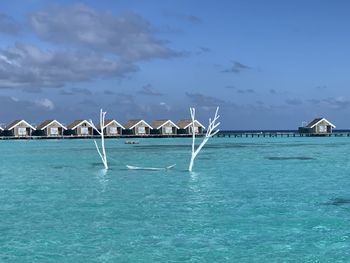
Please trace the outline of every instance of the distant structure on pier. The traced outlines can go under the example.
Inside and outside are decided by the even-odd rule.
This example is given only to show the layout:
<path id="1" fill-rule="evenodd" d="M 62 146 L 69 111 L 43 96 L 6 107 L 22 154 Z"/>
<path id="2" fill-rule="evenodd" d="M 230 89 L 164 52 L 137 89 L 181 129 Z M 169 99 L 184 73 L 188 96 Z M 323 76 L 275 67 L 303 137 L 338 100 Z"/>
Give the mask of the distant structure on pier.
<path id="1" fill-rule="evenodd" d="M 126 133 L 132 135 L 141 136 L 146 135 L 150 135 L 150 132 L 152 128 L 152 126 L 150 125 L 145 121 L 141 119 L 136 119 L 138 120 L 129 120 L 124 126 L 126 130 Z"/>
<path id="2" fill-rule="evenodd" d="M 71 135 L 80 136 L 92 136 L 93 134 L 93 128 L 89 122 L 88 120 L 76 120 L 66 127 L 67 128 Z"/>
<path id="3" fill-rule="evenodd" d="M 113 119 L 108 119 L 110 120 L 105 120 L 105 124 L 104 135 L 107 136 L 121 136 L 123 131 L 124 130 L 125 130 L 124 126 L 120 124 L 120 123 Z M 97 126 L 96 126 L 99 131 L 101 131 L 101 127 L 99 123 Z M 95 133 L 93 134 L 97 135 L 99 134 Z"/>
<path id="4" fill-rule="evenodd" d="M 64 131 L 68 130 L 67 129 L 65 126 L 56 120 L 46 120 L 40 124 L 36 129 L 39 135 L 49 137 L 53 137 L 62 136 L 64 135 Z"/>
<path id="5" fill-rule="evenodd" d="M 32 136 L 33 131 L 37 130 L 34 127 L 26 121 L 24 120 L 15 120 L 6 126 L 5 131 L 4 131 L 7 135 L 15 137 L 28 137 Z"/>
<path id="6" fill-rule="evenodd" d="M 304 134 L 314 135 L 317 136 L 328 135 L 332 133 L 332 129 L 336 128 L 336 126 L 324 118 L 316 118 L 313 120 L 304 127 L 299 127 L 299 133 Z"/>
<path id="7" fill-rule="evenodd" d="M 153 122 L 152 122 L 151 126 L 153 127 L 154 134 L 169 135 L 176 135 L 178 130 L 180 129 L 175 123 L 170 120 L 157 120 Z"/>
<path id="8" fill-rule="evenodd" d="M 183 134 L 192 135 L 192 120 L 188 119 L 190 120 L 179 120 L 181 121 L 177 122 L 177 125 L 179 128 L 178 134 Z M 195 134 L 199 134 L 199 135 L 203 134 L 205 128 L 206 127 L 197 120 L 194 121 Z"/>

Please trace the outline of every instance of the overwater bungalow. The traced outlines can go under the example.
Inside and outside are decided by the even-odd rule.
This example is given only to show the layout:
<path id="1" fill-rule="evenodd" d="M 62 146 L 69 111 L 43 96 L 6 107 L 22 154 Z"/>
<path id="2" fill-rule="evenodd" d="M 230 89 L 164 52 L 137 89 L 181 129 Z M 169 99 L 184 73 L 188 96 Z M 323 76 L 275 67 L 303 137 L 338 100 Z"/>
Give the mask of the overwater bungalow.
<path id="1" fill-rule="evenodd" d="M 322 135 L 328 135 L 332 133 L 332 129 L 336 128 L 336 126 L 324 118 L 316 118 L 313 120 L 304 127 L 299 127 L 299 132 L 305 134 L 313 135 L 317 136 Z"/>
<path id="2" fill-rule="evenodd" d="M 37 131 L 42 133 L 42 135 L 49 137 L 54 137 L 63 136 L 65 130 L 67 130 L 67 128 L 59 122 L 56 120 L 46 120 L 43 122 L 37 127 Z"/>
<path id="3" fill-rule="evenodd" d="M 132 135 L 141 135 L 139 136 L 145 135 L 149 135 L 152 128 L 153 127 L 146 122 L 147 121 L 141 120 L 129 120 L 124 126 L 127 131 Z"/>
<path id="4" fill-rule="evenodd" d="M 69 132 L 71 135 L 82 136 L 92 136 L 93 134 L 93 128 L 90 123 L 86 120 L 75 120 L 74 122 L 69 125 L 68 126 L 67 128 Z"/>
<path id="5" fill-rule="evenodd" d="M 1 136 L 4 130 L 0 125 L 0 134 Z"/>
<path id="6" fill-rule="evenodd" d="M 6 126 L 5 131 L 8 136 L 21 137 L 30 137 L 35 130 L 36 130 L 33 126 L 26 121 L 24 120 L 15 120 Z"/>
<path id="7" fill-rule="evenodd" d="M 153 122 L 152 123 L 151 125 L 153 128 L 154 133 L 164 135 L 176 135 L 179 128 L 175 123 L 170 120 L 157 120 Z"/>
<path id="8" fill-rule="evenodd" d="M 124 126 L 123 126 L 118 122 L 115 120 L 105 120 L 105 124 L 104 135 L 107 136 L 118 136 L 122 135 L 122 131 L 125 130 Z M 101 130 L 100 124 L 99 124 L 95 127 L 99 130 Z"/>
<path id="9" fill-rule="evenodd" d="M 177 126 L 179 127 L 178 133 L 181 134 L 192 134 L 192 120 L 181 120 L 177 122 Z M 203 125 L 197 120 L 194 121 L 195 129 L 195 134 L 203 134 L 204 129 L 205 129 L 204 125 Z"/>

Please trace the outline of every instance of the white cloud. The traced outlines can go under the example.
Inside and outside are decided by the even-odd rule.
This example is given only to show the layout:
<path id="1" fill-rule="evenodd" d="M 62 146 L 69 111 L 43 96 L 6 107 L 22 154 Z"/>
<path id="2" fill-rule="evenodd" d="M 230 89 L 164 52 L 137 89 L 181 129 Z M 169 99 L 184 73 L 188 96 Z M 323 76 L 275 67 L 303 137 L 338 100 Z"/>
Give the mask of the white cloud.
<path id="1" fill-rule="evenodd" d="M 51 111 L 52 110 L 56 107 L 55 106 L 53 102 L 47 98 L 42 98 L 44 99 L 39 99 L 35 101 L 35 104 L 40 107 L 42 107 Z"/>
<path id="2" fill-rule="evenodd" d="M 121 77 L 126 74 L 137 70 L 136 65 L 125 63 L 120 63 L 93 52 L 68 51 L 53 51 L 43 50 L 31 45 L 17 44 L 13 47 L 5 49 L 0 49 L 0 88 L 13 88 L 36 89 L 39 87 L 62 87 L 65 83 L 70 82 L 90 81 L 98 78 L 109 77 Z"/>
<path id="3" fill-rule="evenodd" d="M 156 58 L 166 58 L 179 55 L 179 53 L 166 46 L 164 41 L 157 38 L 155 29 L 142 17 L 136 14 L 114 15 L 109 12 L 104 12 L 96 10 L 83 4 L 65 6 L 57 7 L 32 14 L 30 18 L 31 27 L 40 38 L 53 43 L 77 46 L 115 55 L 125 61 L 135 61 L 146 60 Z"/>
<path id="4" fill-rule="evenodd" d="M 164 102 L 160 102 L 159 105 L 163 107 L 168 111 L 172 110 L 171 109 L 171 108 L 168 104 Z"/>

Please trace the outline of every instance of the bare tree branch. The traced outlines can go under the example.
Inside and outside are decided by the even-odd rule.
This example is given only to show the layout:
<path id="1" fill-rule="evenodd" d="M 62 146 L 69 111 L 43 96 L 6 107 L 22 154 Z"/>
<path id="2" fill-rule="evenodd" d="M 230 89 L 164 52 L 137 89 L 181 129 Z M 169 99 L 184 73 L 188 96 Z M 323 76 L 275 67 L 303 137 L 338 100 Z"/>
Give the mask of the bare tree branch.
<path id="1" fill-rule="evenodd" d="M 189 167 L 189 171 L 191 172 L 193 168 L 194 161 L 196 157 L 200 151 L 211 137 L 215 136 L 219 131 L 219 129 L 215 130 L 220 124 L 221 123 L 216 121 L 221 117 L 218 114 L 219 107 L 217 107 L 213 121 L 210 117 L 209 119 L 209 123 L 205 136 L 203 140 L 196 150 L 195 149 L 195 108 L 190 108 L 190 112 L 192 121 L 192 153 L 190 162 Z"/>
<path id="2" fill-rule="evenodd" d="M 101 158 L 102 161 L 106 170 L 108 169 L 107 154 L 106 156 L 105 145 L 104 136 L 105 122 L 105 118 L 106 112 L 103 112 L 102 108 L 100 111 L 100 125 L 101 131 L 98 130 L 90 118 L 89 122 L 91 126 L 101 137 L 101 142 L 102 154 L 97 143 L 95 139 L 94 141 L 95 145 L 98 153 Z"/>

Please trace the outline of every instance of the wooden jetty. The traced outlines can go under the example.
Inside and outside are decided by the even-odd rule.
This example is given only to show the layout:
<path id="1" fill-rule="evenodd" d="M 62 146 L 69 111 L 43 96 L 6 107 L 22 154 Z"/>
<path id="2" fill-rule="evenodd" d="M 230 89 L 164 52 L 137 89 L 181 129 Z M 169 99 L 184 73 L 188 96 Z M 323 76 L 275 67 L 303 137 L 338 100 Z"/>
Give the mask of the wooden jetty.
<path id="1" fill-rule="evenodd" d="M 74 139 L 97 139 L 102 138 L 98 135 L 88 135 L 84 136 L 78 135 L 65 135 L 61 136 L 54 137 L 50 136 L 28 136 L 24 137 L 8 136 L 0 136 L 0 140 L 56 140 L 69 139 L 67 140 Z M 110 136 L 106 136 L 105 139 L 125 139 L 146 138 L 184 138 L 189 137 L 187 138 L 192 138 L 192 135 L 184 134 L 165 135 L 159 134 L 148 134 L 146 135 L 126 135 Z M 204 135 L 202 135 L 197 135 L 197 137 L 200 137 Z"/>
<path id="2" fill-rule="evenodd" d="M 245 138 L 252 137 L 350 137 L 350 130 L 335 130 L 331 133 L 321 134 L 312 134 L 300 133 L 299 131 L 295 130 L 269 130 L 261 131 L 255 130 L 257 131 L 221 131 L 215 136 L 218 137 L 247 137 Z"/>
<path id="3" fill-rule="evenodd" d="M 224 131 L 219 132 L 215 137 L 228 138 L 254 138 L 277 137 L 350 137 L 350 130 L 335 130 L 331 133 L 323 134 L 322 135 L 301 133 L 296 130 L 254 130 L 248 131 L 236 130 Z M 0 136 L 0 140 L 30 140 L 53 139 L 87 139 L 100 138 L 100 136 L 94 135 L 84 136 L 70 135 L 64 136 L 53 137 L 47 136 L 30 136 L 26 137 L 4 136 Z M 128 135 L 108 136 L 104 139 L 118 139 L 116 138 L 124 139 L 147 138 L 181 138 L 192 137 L 191 135 L 185 134 L 174 134 L 172 135 L 154 134 L 139 136 L 141 135 Z M 204 135 L 196 135 L 200 137 Z"/>

